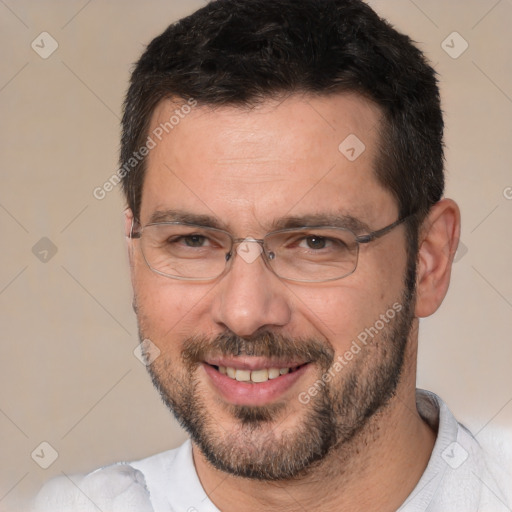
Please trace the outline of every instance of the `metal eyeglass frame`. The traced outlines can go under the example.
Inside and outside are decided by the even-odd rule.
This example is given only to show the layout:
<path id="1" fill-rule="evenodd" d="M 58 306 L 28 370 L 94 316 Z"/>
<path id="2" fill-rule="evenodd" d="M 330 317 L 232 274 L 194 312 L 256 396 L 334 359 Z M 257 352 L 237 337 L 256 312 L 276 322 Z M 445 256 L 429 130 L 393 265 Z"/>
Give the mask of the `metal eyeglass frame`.
<path id="1" fill-rule="evenodd" d="M 151 266 L 141 248 L 141 252 L 145 262 L 149 269 L 155 273 L 167 278 L 188 281 L 211 281 L 222 276 L 228 271 L 229 267 L 228 262 L 232 261 L 233 249 L 236 245 L 245 242 L 254 242 L 260 244 L 262 248 L 263 259 L 268 269 L 278 277 L 288 281 L 308 283 L 328 282 L 342 279 L 354 273 L 357 268 L 359 256 L 359 244 L 364 244 L 369 243 L 387 234 L 395 228 L 403 223 L 409 218 L 415 215 L 415 212 L 402 217 L 387 226 L 364 235 L 357 235 L 347 228 L 342 228 L 335 226 L 307 226 L 278 230 L 267 233 L 263 239 L 255 239 L 250 237 L 242 238 L 235 238 L 227 231 L 221 229 L 195 224 L 191 224 L 180 222 L 164 222 L 150 223 L 145 226 L 141 226 L 139 230 L 134 231 L 134 223 L 140 224 L 139 220 L 132 219 L 129 238 L 134 239 L 140 239 L 144 228 L 156 225 L 181 225 L 210 230 L 228 235 L 231 242 L 230 250 L 226 254 L 226 264 L 224 270 L 216 276 L 195 278 L 191 277 L 174 276 L 160 271 Z M 274 268 L 270 265 L 270 261 L 275 257 L 274 253 L 267 254 L 264 244 L 267 237 L 271 235 L 301 230 L 306 229 L 310 230 L 319 229 L 333 229 L 344 230 L 352 233 L 357 244 L 355 264 L 353 270 L 339 277 L 317 280 L 303 280 L 284 277 L 277 273 Z"/>

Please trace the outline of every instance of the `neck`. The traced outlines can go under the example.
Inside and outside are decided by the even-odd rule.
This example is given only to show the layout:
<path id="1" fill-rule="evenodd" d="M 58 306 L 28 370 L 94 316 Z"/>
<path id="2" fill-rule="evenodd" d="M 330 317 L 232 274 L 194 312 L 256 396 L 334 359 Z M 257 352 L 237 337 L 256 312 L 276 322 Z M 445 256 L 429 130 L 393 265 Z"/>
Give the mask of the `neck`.
<path id="1" fill-rule="evenodd" d="M 283 512 L 301 509 L 326 512 L 344 510 L 354 512 L 370 510 L 396 511 L 412 491 L 426 468 L 435 440 L 435 435 L 421 418 L 416 408 L 415 391 L 415 376 L 416 344 L 409 344 L 410 348 L 406 357 L 405 370 L 394 396 L 386 406 L 372 417 L 361 431 L 348 442 L 337 447 L 304 476 L 298 479 L 274 482 L 265 482 L 240 478 L 227 474 L 212 467 L 205 459 L 197 447 L 193 447 L 194 460 L 198 474 L 205 491 L 218 508 L 224 512 L 239 511 L 242 503 L 246 512 Z"/>

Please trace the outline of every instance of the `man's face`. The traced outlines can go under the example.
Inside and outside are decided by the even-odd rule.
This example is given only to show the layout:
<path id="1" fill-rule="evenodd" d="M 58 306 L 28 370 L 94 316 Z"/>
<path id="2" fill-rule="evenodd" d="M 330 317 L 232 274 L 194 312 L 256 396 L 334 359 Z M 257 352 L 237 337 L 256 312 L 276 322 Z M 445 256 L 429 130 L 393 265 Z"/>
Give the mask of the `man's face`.
<path id="1" fill-rule="evenodd" d="M 218 468 L 235 474 L 269 480 L 297 476 L 335 447 L 349 441 L 393 394 L 402 366 L 404 349 L 412 320 L 410 288 L 404 284 L 407 259 L 403 225 L 370 244 L 361 244 L 356 272 L 342 279 L 320 283 L 299 283 L 280 279 L 269 270 L 261 256 L 253 260 L 235 253 L 227 273 L 209 282 L 181 281 L 153 273 L 143 261 L 138 240 L 132 240 L 133 283 L 141 339 L 150 339 L 161 352 L 149 369 L 155 384 L 205 457 Z M 174 221 L 176 213 L 206 223 L 214 223 L 238 238 L 260 238 L 288 222 L 317 226 L 319 218 L 349 216 L 375 231 L 397 220 L 398 210 L 393 196 L 378 183 L 373 171 L 377 153 L 379 109 L 355 95 L 346 94 L 320 98 L 294 96 L 279 104 L 270 101 L 252 109 L 194 107 L 149 154 L 140 213 L 142 227 L 155 219 Z M 178 105 L 163 101 L 154 112 L 149 133 L 172 116 Z M 354 135 L 366 146 L 354 161 L 363 146 L 354 146 Z M 221 374 L 220 367 L 228 367 L 228 375 Z M 243 381 L 249 377 L 263 382 Z"/>

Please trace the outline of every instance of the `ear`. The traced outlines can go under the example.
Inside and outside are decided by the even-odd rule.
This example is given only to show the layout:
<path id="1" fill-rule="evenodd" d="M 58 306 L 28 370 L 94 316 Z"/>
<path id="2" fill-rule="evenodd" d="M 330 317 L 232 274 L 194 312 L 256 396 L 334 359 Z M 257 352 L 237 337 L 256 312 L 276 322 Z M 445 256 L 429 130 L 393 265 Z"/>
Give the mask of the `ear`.
<path id="1" fill-rule="evenodd" d="M 434 205 L 420 228 L 419 235 L 419 250 L 416 282 L 417 294 L 415 313 L 416 317 L 425 317 L 434 313 L 440 306 L 448 290 L 453 260 L 458 245 L 460 233 L 460 212 L 456 203 L 449 199 L 443 199 Z"/>
<path id="2" fill-rule="evenodd" d="M 131 234 L 133 226 L 134 221 L 134 217 L 133 213 L 130 208 L 124 209 L 124 232 L 126 239 L 130 268 L 133 268 L 133 239 L 131 238 Z"/>

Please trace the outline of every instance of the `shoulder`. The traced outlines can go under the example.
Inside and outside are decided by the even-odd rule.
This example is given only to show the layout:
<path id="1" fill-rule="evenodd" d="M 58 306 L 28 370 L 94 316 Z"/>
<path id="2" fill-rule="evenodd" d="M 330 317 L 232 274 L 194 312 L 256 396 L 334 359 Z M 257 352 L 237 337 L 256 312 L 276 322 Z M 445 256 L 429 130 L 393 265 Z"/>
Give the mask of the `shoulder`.
<path id="1" fill-rule="evenodd" d="M 103 510 L 107 512 L 154 512 L 154 510 L 168 510 L 166 504 L 170 502 L 168 494 L 175 486 L 178 494 L 183 494 L 184 483 L 193 480 L 195 472 L 190 441 L 186 441 L 180 447 L 159 453 L 137 461 L 116 463 L 96 470 L 86 475 L 62 476 L 53 479 L 46 483 L 33 501 L 31 512 L 85 512 Z"/>
<path id="2" fill-rule="evenodd" d="M 455 512 L 470 511 L 496 512 L 511 510 L 512 472 L 512 442 L 510 433 L 505 430 L 497 431 L 489 425 L 474 434 L 457 421 L 445 403 L 435 394 L 421 390 L 418 394 L 418 409 L 423 418 L 438 433 L 429 463 L 415 491 L 408 502 L 411 506 L 403 510 L 424 511 L 427 503 L 428 510 L 433 512 L 449 510 Z"/>
<path id="3" fill-rule="evenodd" d="M 479 476 L 483 487 L 486 500 L 493 500 L 498 499 L 500 503 L 512 508 L 512 432 L 508 429 L 492 426 L 488 426 L 475 436 L 483 455 L 484 464 L 484 468 Z"/>
<path id="4" fill-rule="evenodd" d="M 77 475 L 72 477 L 62 476 L 50 480 L 41 490 L 34 500 L 31 512 L 70 512 L 75 511 L 85 512 L 103 510 L 114 512 L 153 512 L 143 473 L 126 463 L 118 463 L 97 470 L 84 476 Z"/>

